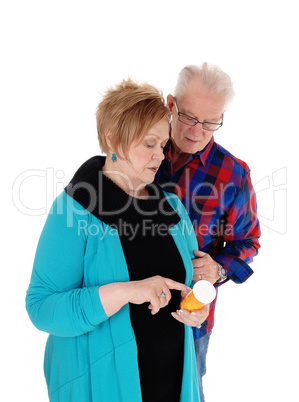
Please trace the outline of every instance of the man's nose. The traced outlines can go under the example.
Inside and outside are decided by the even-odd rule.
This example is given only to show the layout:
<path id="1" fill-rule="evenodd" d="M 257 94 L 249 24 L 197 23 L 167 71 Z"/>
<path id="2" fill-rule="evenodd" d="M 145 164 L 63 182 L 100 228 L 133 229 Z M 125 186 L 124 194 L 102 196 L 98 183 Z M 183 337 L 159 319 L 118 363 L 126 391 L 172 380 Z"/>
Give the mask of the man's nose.
<path id="1" fill-rule="evenodd" d="M 197 135 L 202 135 L 204 132 L 203 128 L 201 123 L 198 123 L 194 126 L 190 127 L 191 129 L 192 134 Z"/>

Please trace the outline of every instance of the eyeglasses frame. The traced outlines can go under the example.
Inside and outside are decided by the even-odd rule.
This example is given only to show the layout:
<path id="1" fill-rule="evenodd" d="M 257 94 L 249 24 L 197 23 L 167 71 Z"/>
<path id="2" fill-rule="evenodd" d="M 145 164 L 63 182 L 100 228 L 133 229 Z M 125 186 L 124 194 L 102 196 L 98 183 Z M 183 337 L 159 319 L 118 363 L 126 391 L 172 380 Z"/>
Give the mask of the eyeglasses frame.
<path id="1" fill-rule="evenodd" d="M 182 123 L 192 127 L 199 123 L 200 124 L 202 124 L 202 128 L 207 131 L 217 131 L 223 124 L 223 118 L 224 114 L 221 115 L 221 123 L 202 122 L 201 122 L 195 118 L 188 115 L 184 113 L 180 112 L 177 103 L 176 99 L 174 96 L 174 101 L 178 116 L 179 121 Z M 183 115 L 187 117 L 195 122 L 195 124 L 189 124 L 180 120 L 180 116 Z M 203 126 L 205 123 L 218 125 L 216 126 L 218 127 L 213 130 L 204 128 L 204 126 Z"/>

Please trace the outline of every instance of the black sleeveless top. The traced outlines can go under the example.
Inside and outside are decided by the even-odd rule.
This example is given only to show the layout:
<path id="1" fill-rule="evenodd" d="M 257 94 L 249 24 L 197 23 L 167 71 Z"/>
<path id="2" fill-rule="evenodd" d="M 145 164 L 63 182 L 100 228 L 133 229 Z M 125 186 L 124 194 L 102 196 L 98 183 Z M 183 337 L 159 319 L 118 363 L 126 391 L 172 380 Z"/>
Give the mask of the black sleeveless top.
<path id="1" fill-rule="evenodd" d="M 92 205 L 90 212 L 109 225 L 117 228 L 126 260 L 131 281 L 140 280 L 157 275 L 169 278 L 184 284 L 185 279 L 185 270 L 182 259 L 171 234 L 169 228 L 179 222 L 180 218 L 169 204 L 160 186 L 155 182 L 148 186 L 149 199 L 145 200 L 132 197 L 127 194 L 102 173 L 101 169 L 104 163 L 104 157 L 95 157 L 85 163 L 76 174 L 66 190 L 71 196 L 88 209 Z M 184 351 L 184 325 L 172 318 L 171 313 L 179 308 L 180 298 L 180 291 L 172 290 L 172 297 L 168 305 L 160 310 L 157 314 L 152 315 L 147 303 L 140 305 L 130 304 L 130 314 L 132 326 L 135 334 L 138 351 L 138 361 L 142 395 L 143 402 L 179 402 L 182 379 Z M 79 183 L 90 183 L 96 190 L 97 200 L 90 200 L 85 192 L 88 186 L 80 187 Z"/>

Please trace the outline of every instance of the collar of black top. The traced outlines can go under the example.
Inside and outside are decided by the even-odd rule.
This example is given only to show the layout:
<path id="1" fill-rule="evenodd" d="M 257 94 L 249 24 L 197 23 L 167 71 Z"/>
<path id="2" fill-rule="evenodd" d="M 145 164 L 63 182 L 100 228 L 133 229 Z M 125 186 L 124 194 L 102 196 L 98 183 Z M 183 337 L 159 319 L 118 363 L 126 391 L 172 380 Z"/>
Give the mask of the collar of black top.
<path id="1" fill-rule="evenodd" d="M 65 189 L 68 195 L 74 199 L 97 218 L 110 225 L 115 225 L 120 219 L 136 223 L 148 219 L 153 223 L 163 224 L 168 226 L 173 226 L 179 222 L 180 218 L 170 205 L 160 185 L 155 181 L 147 186 L 149 193 L 149 198 L 146 200 L 132 197 L 126 193 L 112 181 L 104 175 L 102 170 L 105 160 L 105 156 L 95 156 L 83 163 L 77 171 L 68 185 Z"/>

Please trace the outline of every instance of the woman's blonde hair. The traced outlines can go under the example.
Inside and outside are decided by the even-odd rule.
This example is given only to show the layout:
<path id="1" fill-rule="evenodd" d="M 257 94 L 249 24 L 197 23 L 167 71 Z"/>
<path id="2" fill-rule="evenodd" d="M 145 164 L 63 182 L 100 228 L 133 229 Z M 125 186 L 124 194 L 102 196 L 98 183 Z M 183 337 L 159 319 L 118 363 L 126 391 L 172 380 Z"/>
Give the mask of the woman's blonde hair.
<path id="1" fill-rule="evenodd" d="M 104 95 L 102 100 L 97 107 L 96 116 L 98 136 L 100 147 L 104 153 L 108 153 L 109 148 L 106 137 L 108 134 L 112 151 L 118 152 L 119 147 L 126 158 L 129 147 L 134 140 L 141 141 L 143 137 L 149 129 L 163 119 L 170 120 L 170 112 L 165 102 L 162 92 L 153 86 L 146 83 L 140 84 L 133 82 L 130 78 L 108 89 Z"/>

